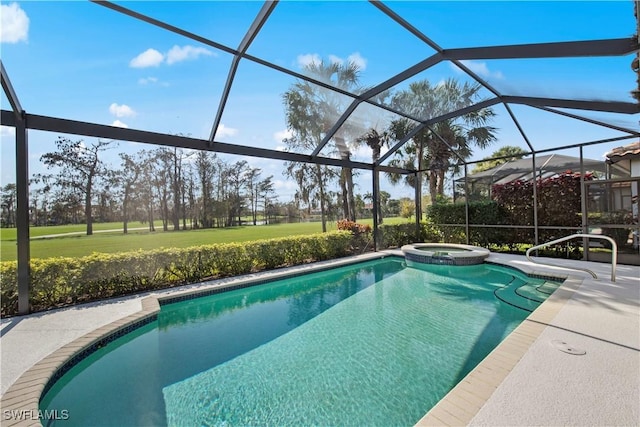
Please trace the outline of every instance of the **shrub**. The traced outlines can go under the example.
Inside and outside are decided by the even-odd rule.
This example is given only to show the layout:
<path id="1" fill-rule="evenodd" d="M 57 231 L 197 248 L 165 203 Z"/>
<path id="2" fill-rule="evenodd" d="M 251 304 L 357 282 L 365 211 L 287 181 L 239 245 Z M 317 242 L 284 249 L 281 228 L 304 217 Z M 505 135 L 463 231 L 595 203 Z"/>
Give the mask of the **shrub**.
<path id="1" fill-rule="evenodd" d="M 430 206 L 427 210 L 427 214 L 431 222 L 433 222 L 442 235 L 445 242 L 454 243 L 466 243 L 466 235 L 464 225 L 466 221 L 466 205 L 462 203 L 441 203 Z M 496 201 L 477 201 L 469 203 L 469 223 L 477 225 L 500 225 L 505 224 L 506 212 Z M 502 244 L 509 241 L 510 233 L 509 229 L 483 227 L 474 226 L 469 229 L 469 242 L 474 245 L 485 246 L 492 244 Z M 442 224 L 462 224 L 459 226 L 446 226 Z"/>
<path id="2" fill-rule="evenodd" d="M 537 204 L 538 224 L 542 226 L 577 227 L 581 225 L 581 206 L 580 173 L 566 172 L 544 179 L 539 179 L 535 182 L 537 194 Z M 504 209 L 505 219 L 504 223 L 516 226 L 532 226 L 534 217 L 533 190 L 535 184 L 531 181 L 517 180 L 503 184 L 497 184 L 492 187 L 492 199 Z M 513 245 L 519 243 L 532 242 L 532 236 L 530 230 L 513 228 L 507 235 L 507 242 Z M 544 241 L 554 240 L 567 234 L 562 230 L 544 229 L 540 231 L 539 240 Z M 593 180 L 592 174 L 585 174 L 584 180 Z"/>
<path id="3" fill-rule="evenodd" d="M 88 256 L 79 258 L 52 258 L 31 260 L 30 268 L 31 282 L 29 299 L 31 311 L 39 311 L 61 306 L 197 282 L 206 279 L 239 275 L 261 270 L 335 258 L 348 255 L 353 244 L 352 233 L 344 231 L 240 243 L 214 244 L 183 248 L 162 248 L 150 251 L 136 251 L 113 254 L 94 253 Z M 0 262 L 1 306 L 2 317 L 17 314 L 17 261 Z"/>
<path id="4" fill-rule="evenodd" d="M 633 215 L 631 211 L 623 210 L 619 210 L 614 212 L 604 213 L 599 218 L 601 224 L 610 225 L 630 225 L 634 224 Z M 632 229 L 630 228 L 626 228 L 602 227 L 602 234 L 612 238 L 616 243 L 619 248 L 626 245 Z M 606 245 L 610 245 L 608 241 Z"/>
<path id="5" fill-rule="evenodd" d="M 415 223 L 394 224 L 384 224 L 379 227 L 379 245 L 381 248 L 400 247 L 407 244 L 418 242 L 441 242 L 441 236 L 436 228 L 428 222 L 421 222 L 419 230 L 416 233 L 416 227 Z"/>
<path id="6" fill-rule="evenodd" d="M 371 226 L 364 224 L 357 224 L 356 222 L 345 219 L 337 221 L 337 229 L 351 232 L 353 236 L 353 240 L 352 251 L 357 252 L 361 252 L 365 250 L 368 246 L 371 241 L 371 234 L 372 230 Z"/>

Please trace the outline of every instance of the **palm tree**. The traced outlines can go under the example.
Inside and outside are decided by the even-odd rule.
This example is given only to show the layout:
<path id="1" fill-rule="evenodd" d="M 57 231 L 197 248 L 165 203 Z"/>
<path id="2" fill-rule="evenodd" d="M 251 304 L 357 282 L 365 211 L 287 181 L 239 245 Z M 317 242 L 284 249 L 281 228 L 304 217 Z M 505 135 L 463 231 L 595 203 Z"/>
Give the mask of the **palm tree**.
<path id="1" fill-rule="evenodd" d="M 374 128 L 370 128 L 366 133 L 357 138 L 357 142 L 366 144 L 372 151 L 372 161 L 374 164 L 381 158 L 381 149 L 389 143 L 389 135 L 386 131 L 380 132 Z M 378 201 L 377 206 L 374 206 L 374 214 L 377 214 L 378 224 L 383 224 L 383 219 L 381 205 L 379 180 L 375 180 L 376 185 L 374 189 L 375 194 L 378 194 Z"/>
<path id="2" fill-rule="evenodd" d="M 293 137 L 284 140 L 289 150 L 308 153 L 317 147 L 326 133 L 330 130 L 341 114 L 353 100 L 332 90 L 312 84 L 306 81 L 297 81 L 283 96 L 287 126 L 289 130 L 293 133 Z M 357 64 L 350 62 L 343 64 L 336 62 L 327 63 L 322 62 L 312 62 L 305 67 L 305 71 L 316 79 L 332 86 L 357 94 L 362 90 L 358 84 L 360 68 Z M 355 199 L 353 189 L 353 174 L 351 168 L 343 167 L 340 176 L 340 184 L 342 191 L 345 217 L 355 221 Z M 353 133 L 348 126 L 342 126 L 333 137 L 332 141 L 341 159 L 350 160 L 351 153 L 349 145 Z M 315 172 L 317 179 L 313 179 L 314 185 L 319 185 L 324 180 L 320 166 Z M 320 197 L 321 209 L 324 209 L 323 197 Z"/>
<path id="3" fill-rule="evenodd" d="M 441 121 L 423 129 L 398 151 L 395 159 L 390 163 L 396 166 L 415 168 L 419 171 L 425 171 L 429 187 L 432 203 L 436 202 L 439 196 L 444 196 L 445 173 L 452 165 L 471 156 L 473 145 L 483 149 L 496 140 L 495 134 L 496 129 L 488 125 L 495 114 L 491 108 L 484 108 L 455 118 Z M 450 79 L 433 86 L 426 80 L 412 83 L 407 90 L 397 93 L 392 99 L 392 104 L 397 108 L 420 118 L 425 121 L 469 106 L 479 101 L 480 84 L 461 83 L 454 79 Z M 413 129 L 413 125 L 405 118 L 392 123 L 388 132 L 396 139 L 402 139 Z M 422 183 L 411 175 L 404 178 L 408 184 L 419 190 Z M 393 184 L 399 181 L 399 176 L 391 175 L 390 178 Z"/>

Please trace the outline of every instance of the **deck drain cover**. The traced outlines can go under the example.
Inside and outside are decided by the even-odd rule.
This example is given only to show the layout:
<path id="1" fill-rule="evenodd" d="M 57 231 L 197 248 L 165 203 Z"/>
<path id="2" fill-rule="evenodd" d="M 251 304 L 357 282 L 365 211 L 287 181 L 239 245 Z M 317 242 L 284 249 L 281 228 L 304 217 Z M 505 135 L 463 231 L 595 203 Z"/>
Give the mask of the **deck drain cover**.
<path id="1" fill-rule="evenodd" d="M 585 355 L 586 351 L 582 349 L 573 346 L 564 341 L 560 340 L 552 340 L 551 343 L 559 350 L 566 353 L 574 355 Z"/>

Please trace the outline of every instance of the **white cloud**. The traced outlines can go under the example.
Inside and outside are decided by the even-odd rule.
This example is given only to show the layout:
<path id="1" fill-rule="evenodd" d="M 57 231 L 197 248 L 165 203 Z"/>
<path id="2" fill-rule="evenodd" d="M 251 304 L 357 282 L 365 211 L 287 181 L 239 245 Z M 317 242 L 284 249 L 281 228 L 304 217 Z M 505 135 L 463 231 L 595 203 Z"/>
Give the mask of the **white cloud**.
<path id="1" fill-rule="evenodd" d="M 238 133 L 238 129 L 226 127 L 224 124 L 220 124 L 217 129 L 216 136 L 216 138 L 221 138 L 225 137 L 234 136 Z"/>
<path id="2" fill-rule="evenodd" d="M 288 129 L 286 129 L 273 133 L 273 137 L 276 142 L 281 142 L 286 138 L 291 138 L 293 135 L 292 131 Z"/>
<path id="3" fill-rule="evenodd" d="M 113 115 L 120 118 L 125 117 L 133 117 L 137 115 L 137 114 L 132 108 L 125 104 L 119 105 L 115 103 L 112 103 L 109 108 L 109 112 Z"/>
<path id="4" fill-rule="evenodd" d="M 15 128 L 10 126 L 0 126 L 0 137 L 5 138 L 14 138 L 15 136 Z"/>
<path id="5" fill-rule="evenodd" d="M 460 62 L 470 70 L 478 75 L 478 76 L 489 79 L 504 79 L 504 75 L 499 71 L 490 71 L 486 63 L 486 62 L 470 60 L 461 60 Z M 458 73 L 462 73 L 462 70 L 458 67 L 455 64 L 451 63 L 451 67 Z"/>
<path id="6" fill-rule="evenodd" d="M 140 54 L 130 61 L 130 67 L 137 68 L 158 67 L 164 62 L 168 65 L 172 65 L 178 62 L 189 60 L 194 60 L 203 55 L 210 56 L 217 56 L 214 52 L 202 47 L 196 47 L 188 45 L 182 46 L 174 45 L 165 55 L 155 49 L 151 48 Z M 142 84 L 150 83 L 156 81 L 148 80 L 153 78 L 147 79 L 140 79 L 145 81 L 140 83 Z"/>
<path id="7" fill-rule="evenodd" d="M 130 67 L 135 68 L 158 67 L 164 60 L 164 55 L 158 51 L 151 48 L 140 54 L 130 61 Z"/>
<path id="8" fill-rule="evenodd" d="M 167 87 L 170 86 L 168 82 L 162 81 L 159 79 L 155 77 L 148 77 L 146 78 L 142 78 L 138 79 L 138 84 L 143 85 L 158 85 L 163 87 Z"/>
<path id="9" fill-rule="evenodd" d="M 147 78 L 140 78 L 138 81 L 138 83 L 143 85 L 157 83 L 158 81 L 158 79 L 154 77 L 149 77 Z"/>
<path id="10" fill-rule="evenodd" d="M 0 41 L 3 43 L 17 43 L 21 41 L 27 41 L 30 20 L 22 8 L 16 3 L 12 3 L 9 5 L 0 5 Z"/>
<path id="11" fill-rule="evenodd" d="M 332 63 L 336 63 L 342 65 L 344 62 L 345 61 L 341 58 L 335 55 L 329 55 L 329 61 Z"/>
<path id="12" fill-rule="evenodd" d="M 322 61 L 319 55 L 317 54 L 306 54 L 302 55 L 298 55 L 297 59 L 297 63 L 300 68 L 304 68 L 309 65 L 313 63 L 320 64 Z"/>
<path id="13" fill-rule="evenodd" d="M 208 56 L 215 55 L 211 51 L 205 48 L 201 47 L 197 47 L 186 45 L 182 47 L 175 45 L 166 53 L 166 63 L 169 65 L 179 62 L 187 60 L 193 60 L 198 58 L 199 56 L 204 55 Z"/>
<path id="14" fill-rule="evenodd" d="M 291 192 L 293 195 L 297 189 L 297 185 L 295 181 L 293 180 L 286 180 L 276 179 L 272 181 L 274 185 L 274 191 L 275 189 L 277 193 L 281 193 L 284 191 Z"/>
<path id="15" fill-rule="evenodd" d="M 111 125 L 111 126 L 123 128 L 127 128 L 129 127 L 128 125 L 124 123 L 119 120 L 115 120 Z"/>
<path id="16" fill-rule="evenodd" d="M 350 55 L 349 55 L 347 59 L 348 61 L 353 63 L 359 67 L 361 71 L 365 71 L 367 64 L 367 60 L 363 57 L 361 56 L 359 52 L 356 52 Z"/>

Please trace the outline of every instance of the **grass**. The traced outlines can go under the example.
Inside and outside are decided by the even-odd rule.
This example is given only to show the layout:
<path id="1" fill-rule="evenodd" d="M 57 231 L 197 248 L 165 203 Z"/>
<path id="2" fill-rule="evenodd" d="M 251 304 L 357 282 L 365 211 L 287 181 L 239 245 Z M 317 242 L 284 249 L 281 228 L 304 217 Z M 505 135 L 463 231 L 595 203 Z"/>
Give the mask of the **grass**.
<path id="1" fill-rule="evenodd" d="M 156 232 L 149 232 L 146 224 L 132 223 L 128 225 L 130 231 L 126 235 L 121 232 L 122 223 L 102 223 L 94 224 L 94 231 L 117 230 L 112 232 L 99 232 L 89 236 L 83 234 L 86 230 L 85 224 L 73 225 L 38 227 L 30 227 L 30 258 L 46 258 L 55 256 L 66 257 L 79 257 L 91 254 L 92 252 L 115 253 L 141 249 L 148 250 L 163 247 L 184 247 L 215 243 L 240 242 L 322 232 L 321 222 L 301 222 L 260 226 L 251 226 L 163 232 L 161 226 L 156 225 Z M 0 260 L 8 261 L 17 259 L 17 242 L 15 229 L 0 229 Z M 384 222 L 390 224 L 406 222 L 405 218 L 387 218 Z M 336 222 L 329 222 L 326 227 L 330 231 L 336 229 Z M 359 223 L 372 224 L 372 220 L 358 220 Z M 43 237 L 50 235 L 56 235 L 56 237 Z M 131 229 L 144 228 L 137 230 Z"/>

